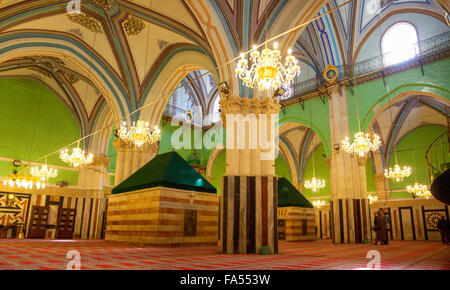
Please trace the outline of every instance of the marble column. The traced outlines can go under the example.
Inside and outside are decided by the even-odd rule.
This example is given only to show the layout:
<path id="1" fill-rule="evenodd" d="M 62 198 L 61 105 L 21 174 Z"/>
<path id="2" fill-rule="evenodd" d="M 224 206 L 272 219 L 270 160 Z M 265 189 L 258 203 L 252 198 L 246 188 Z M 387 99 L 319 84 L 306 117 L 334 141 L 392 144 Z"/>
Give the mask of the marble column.
<path id="1" fill-rule="evenodd" d="M 107 168 L 109 164 L 110 160 L 107 156 L 94 156 L 93 161 L 91 164 L 81 167 L 79 171 L 78 180 L 78 186 L 81 187 L 93 189 L 101 189 L 105 186 L 109 186 L 110 182 L 108 173 Z"/>
<path id="2" fill-rule="evenodd" d="M 366 176 L 365 165 L 366 159 L 360 159 L 344 151 L 340 148 L 339 150 L 333 150 L 331 159 L 329 163 L 330 167 L 331 187 L 331 199 L 330 203 L 332 234 L 333 243 L 362 243 L 370 238 L 369 202 L 367 196 Z M 328 87 L 328 91 L 330 98 L 329 102 L 330 120 L 330 134 L 332 146 L 337 144 L 341 146 L 343 139 L 347 136 L 353 137 L 356 132 L 349 132 L 347 98 L 345 88 L 337 85 L 332 85 Z"/>
<path id="3" fill-rule="evenodd" d="M 390 199 L 390 184 L 389 179 L 387 179 L 384 175 L 384 173 L 377 173 L 374 175 L 376 194 L 377 196 L 379 201 L 384 201 Z"/>
<path id="4" fill-rule="evenodd" d="M 157 154 L 159 149 L 159 143 L 150 144 L 146 144 L 140 147 L 135 146 L 129 143 L 130 142 L 125 142 L 117 138 L 117 139 L 113 141 L 113 144 L 116 149 L 117 153 L 115 176 L 115 187 L 122 182 L 135 172 L 154 158 Z"/>
<path id="5" fill-rule="evenodd" d="M 247 254 L 254 253 L 258 254 L 264 251 L 274 254 L 278 253 L 277 224 L 277 178 L 275 174 L 275 155 L 278 145 L 270 139 L 277 134 L 277 122 L 280 106 L 270 98 L 242 98 L 238 96 L 228 96 L 220 98 L 222 117 L 227 134 L 226 161 L 226 173 L 222 180 L 221 215 L 221 238 L 222 252 L 230 254 Z"/>

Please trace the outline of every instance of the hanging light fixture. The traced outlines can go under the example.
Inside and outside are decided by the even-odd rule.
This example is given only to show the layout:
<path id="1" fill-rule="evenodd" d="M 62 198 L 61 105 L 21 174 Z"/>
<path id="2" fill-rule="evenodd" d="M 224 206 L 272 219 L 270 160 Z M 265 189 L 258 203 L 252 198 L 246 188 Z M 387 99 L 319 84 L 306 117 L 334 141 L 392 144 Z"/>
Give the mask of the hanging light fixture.
<path id="1" fill-rule="evenodd" d="M 310 180 L 305 181 L 305 185 L 304 183 L 305 188 L 312 190 L 313 192 L 317 192 L 324 188 L 326 185 L 325 180 L 321 180 L 316 178 L 317 177 L 314 177 Z"/>
<path id="2" fill-rule="evenodd" d="M 407 191 L 415 196 L 420 198 L 424 198 L 428 199 L 432 197 L 432 195 L 427 185 L 419 184 L 417 181 L 414 185 L 410 185 L 406 187 Z"/>
<path id="3" fill-rule="evenodd" d="M 86 155 L 86 153 L 79 147 L 80 145 L 78 140 L 78 144 L 77 147 L 72 149 L 72 154 L 69 154 L 69 149 L 66 149 L 60 152 L 60 158 L 63 162 L 68 163 L 72 166 L 77 168 L 83 165 L 87 165 L 93 162 L 93 154 L 90 154 Z"/>
<path id="4" fill-rule="evenodd" d="M 354 139 L 352 143 L 350 143 L 350 138 L 346 137 L 342 143 L 342 147 L 345 152 L 361 157 L 363 157 L 367 154 L 372 151 L 376 151 L 381 146 L 381 142 L 378 136 L 375 134 L 373 139 L 370 138 L 369 134 L 365 134 L 360 131 L 354 135 Z"/>
<path id="5" fill-rule="evenodd" d="M 354 77 L 354 88 L 356 99 L 357 110 L 358 126 L 359 130 L 354 136 L 353 142 L 350 142 L 350 137 L 345 137 L 342 143 L 342 149 L 346 152 L 359 157 L 363 157 L 367 154 L 372 151 L 376 151 L 381 146 L 381 142 L 379 137 L 375 133 L 372 140 L 368 134 L 364 134 L 361 130 L 358 99 L 357 91 Z"/>
<path id="6" fill-rule="evenodd" d="M 313 192 L 317 192 L 324 188 L 325 188 L 326 184 L 325 180 L 320 179 L 316 178 L 315 173 L 315 159 L 314 152 L 312 152 L 313 170 L 313 178 L 310 180 L 306 180 L 304 184 L 304 187 L 313 191 Z M 312 106 L 310 102 L 310 113 L 311 129 L 311 131 L 313 127 L 312 122 Z"/>
<path id="7" fill-rule="evenodd" d="M 3 182 L 4 186 L 8 186 L 12 188 L 34 189 L 32 188 L 35 187 L 38 189 L 45 188 L 45 183 L 41 182 L 41 180 L 37 177 L 24 174 L 18 174 L 17 172 L 13 172 L 15 173 L 9 175 L 7 179 Z"/>
<path id="8" fill-rule="evenodd" d="M 285 63 L 281 64 L 281 52 L 277 49 L 279 44 L 275 43 L 273 50 L 266 47 L 262 52 L 258 51 L 255 45 L 250 53 L 250 61 L 245 58 L 245 54 L 240 55 L 241 59 L 239 61 L 235 70 L 236 74 L 243 82 L 246 87 L 252 88 L 256 87 L 260 90 L 266 90 L 270 89 L 275 90 L 283 85 L 290 86 L 295 77 L 300 74 L 300 67 L 296 58 L 292 54 L 292 50 L 288 49 L 288 55 L 285 59 Z"/>
<path id="9" fill-rule="evenodd" d="M 397 182 L 400 182 L 404 180 L 405 178 L 410 176 L 412 172 L 412 170 L 410 167 L 404 166 L 403 169 L 397 164 L 395 164 L 394 169 L 390 168 L 389 169 L 385 169 L 385 173 L 384 174 L 386 178 L 391 179 Z"/>
<path id="10" fill-rule="evenodd" d="M 369 202 L 369 204 L 373 204 L 374 202 L 378 201 L 378 196 L 376 195 L 370 195 L 368 196 Z"/>
<path id="11" fill-rule="evenodd" d="M 47 165 L 47 159 L 45 159 L 45 163 L 39 170 L 39 167 L 32 167 L 31 170 L 31 175 L 39 178 L 42 182 L 46 183 L 47 182 L 49 178 L 54 178 L 57 176 L 58 172 L 57 170 L 53 168 L 49 168 Z"/>
<path id="12" fill-rule="evenodd" d="M 317 200 L 316 200 L 312 202 L 313 206 L 317 208 L 320 208 L 325 205 L 325 201 Z"/>
<path id="13" fill-rule="evenodd" d="M 117 132 L 117 136 L 125 142 L 129 142 L 139 147 L 145 144 L 152 144 L 160 141 L 161 137 L 161 132 L 157 125 L 152 132 L 149 127 L 149 123 L 142 120 L 138 120 L 137 122 L 133 122 L 133 125 L 129 131 L 125 121 L 122 125 Z M 147 46 L 146 51 L 148 51 L 148 46 L 150 42 L 150 25 L 147 28 Z M 146 53 L 145 58 L 145 64 L 143 73 L 145 73 L 145 69 L 147 68 L 147 62 L 148 56 Z M 150 2 L 150 7 L 152 4 Z"/>
<path id="14" fill-rule="evenodd" d="M 256 87 L 261 91 L 265 90 L 269 91 L 270 96 L 272 96 L 272 92 L 283 85 L 290 86 L 295 77 L 300 74 L 300 67 L 296 58 L 292 55 L 292 51 L 290 48 L 287 53 L 288 53 L 283 64 L 281 58 L 281 53 L 278 49 L 278 43 L 274 42 L 274 49 L 269 49 L 267 45 L 268 41 L 268 18 L 266 13 L 266 39 L 264 49 L 260 52 L 255 44 L 249 54 L 249 60 L 245 58 L 245 54 L 241 54 L 235 70 L 236 74 L 243 82 L 246 87 L 252 88 Z"/>
<path id="15" fill-rule="evenodd" d="M 133 123 L 133 125 L 130 130 L 127 129 L 125 121 L 120 128 L 118 132 L 119 137 L 123 140 L 134 144 L 139 147 L 145 144 L 152 144 L 160 141 L 161 137 L 161 132 L 157 125 L 155 126 L 154 131 L 150 131 L 149 124 L 141 120 Z"/>
<path id="16" fill-rule="evenodd" d="M 391 179 L 396 182 L 401 182 L 412 174 L 412 170 L 410 167 L 404 166 L 402 169 L 398 163 L 396 148 L 394 143 L 394 154 L 395 162 L 394 169 L 390 168 L 389 169 L 385 169 L 385 173 L 384 174 L 387 179 Z M 392 125 L 393 125 L 393 131 L 396 126 L 396 123 L 394 126 L 394 123 L 392 115 L 389 87 L 387 85 L 387 89 L 388 103 L 390 116 Z"/>

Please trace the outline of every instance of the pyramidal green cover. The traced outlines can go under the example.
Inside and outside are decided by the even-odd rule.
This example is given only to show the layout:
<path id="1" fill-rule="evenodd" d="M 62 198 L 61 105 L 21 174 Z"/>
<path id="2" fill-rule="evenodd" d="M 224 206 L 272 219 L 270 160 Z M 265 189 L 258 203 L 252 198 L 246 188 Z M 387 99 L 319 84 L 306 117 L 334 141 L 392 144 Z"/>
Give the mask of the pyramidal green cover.
<path id="1" fill-rule="evenodd" d="M 111 194 L 117 194 L 145 189 L 157 187 L 164 187 L 177 189 L 190 190 L 198 192 L 213 193 L 217 193 L 216 188 L 212 185 L 200 174 L 193 168 L 176 152 L 170 152 L 157 156 L 113 189 Z"/>
<path id="2" fill-rule="evenodd" d="M 278 207 L 295 207 L 312 208 L 314 207 L 297 189 L 285 178 L 278 178 Z"/>

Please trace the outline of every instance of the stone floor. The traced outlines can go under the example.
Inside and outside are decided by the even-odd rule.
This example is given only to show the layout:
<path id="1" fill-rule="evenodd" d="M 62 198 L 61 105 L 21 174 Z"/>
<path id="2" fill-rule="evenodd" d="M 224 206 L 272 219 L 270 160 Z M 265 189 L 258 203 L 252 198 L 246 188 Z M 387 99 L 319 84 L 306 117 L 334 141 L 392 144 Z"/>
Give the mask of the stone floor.
<path id="1" fill-rule="evenodd" d="M 148 248 L 136 247 L 129 245 L 103 241 L 61 241 L 39 240 L 0 240 L 0 269 L 66 269 L 67 264 L 70 259 L 66 258 L 68 251 L 75 250 L 81 254 L 81 261 L 82 269 L 150 269 L 169 270 L 173 269 L 188 270 L 290 270 L 313 269 L 358 269 L 365 268 L 370 260 L 366 257 L 369 250 L 378 250 L 381 255 L 381 269 L 445 269 L 450 270 L 450 245 L 446 246 L 438 242 L 422 241 L 392 241 L 388 246 L 358 245 L 333 245 L 328 239 L 314 242 L 290 243 L 280 242 L 280 254 L 267 256 L 255 255 L 226 255 L 219 252 L 218 247 L 160 248 Z"/>

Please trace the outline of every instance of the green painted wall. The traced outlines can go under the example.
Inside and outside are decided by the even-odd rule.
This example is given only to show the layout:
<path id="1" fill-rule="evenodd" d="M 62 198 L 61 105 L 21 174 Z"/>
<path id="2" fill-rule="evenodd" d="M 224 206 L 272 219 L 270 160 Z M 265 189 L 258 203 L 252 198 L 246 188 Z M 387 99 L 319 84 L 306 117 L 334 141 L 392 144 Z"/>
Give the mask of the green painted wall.
<path id="1" fill-rule="evenodd" d="M 212 172 L 212 179 L 211 183 L 216 187 L 218 195 L 219 194 L 221 194 L 221 177 L 225 175 L 226 163 L 226 153 L 227 152 L 223 151 L 216 157 L 213 167 Z"/>
<path id="2" fill-rule="evenodd" d="M 404 137 L 398 142 L 396 147 L 399 166 L 410 166 L 413 171 L 411 176 L 400 183 L 390 182 L 392 191 L 398 190 L 402 190 L 402 192 L 391 192 L 391 198 L 410 198 L 411 194 L 406 191 L 406 186 L 414 184 L 416 178 L 418 183 L 429 185 L 428 173 L 425 158 L 425 153 L 428 147 L 437 137 L 446 132 L 447 128 L 439 126 L 424 126 L 414 130 Z M 442 151 L 438 145 L 436 153 L 437 159 L 441 164 L 444 158 L 442 154 Z M 395 164 L 393 153 L 390 161 L 390 165 L 392 168 Z M 447 149 L 445 153 L 447 162 L 450 160 Z M 448 149 L 448 144 L 443 147 Z"/>
<path id="3" fill-rule="evenodd" d="M 374 171 L 371 163 L 370 160 L 367 160 L 366 165 L 366 178 L 367 192 L 376 192 L 375 179 L 374 175 Z"/>
<path id="4" fill-rule="evenodd" d="M 304 190 L 307 197 L 330 195 L 330 184 L 329 169 L 322 154 L 330 158 L 332 147 L 330 140 L 329 109 L 328 98 L 325 94 L 323 99 L 318 98 L 304 102 L 304 108 L 299 104 L 290 105 L 280 112 L 280 126 L 289 121 L 310 127 L 310 107 L 312 107 L 313 129 L 321 139 L 324 144 L 315 152 L 316 160 L 316 175 L 326 179 L 327 187 L 318 193 L 312 193 Z M 419 66 L 415 68 L 387 77 L 386 82 L 389 86 L 391 99 L 401 93 L 408 91 L 419 91 L 437 94 L 445 98 L 450 99 L 449 83 L 448 78 L 450 74 L 450 59 L 444 59 L 424 66 L 424 77 Z M 387 91 L 381 79 L 357 85 L 357 91 L 359 99 L 359 107 L 362 126 L 362 130 L 366 130 L 377 110 L 388 102 Z M 358 129 L 355 98 L 350 87 L 346 89 L 347 96 L 350 132 L 352 136 Z M 169 123 L 164 126 L 161 121 L 162 137 L 159 154 L 172 151 L 171 136 L 178 127 L 174 127 Z M 221 154 L 216 160 L 213 171 L 213 183 L 220 193 L 220 177 L 225 173 L 225 154 Z M 288 165 L 280 156 L 276 161 L 276 174 L 292 180 Z M 371 192 L 375 191 L 374 174 L 369 161 L 366 165 L 367 185 L 367 190 Z M 197 151 L 201 159 L 201 164 L 206 165 L 212 150 L 205 150 Z M 308 161 L 305 172 L 305 179 L 312 177 L 312 163 Z M 184 149 L 176 151 L 185 159 L 192 154 L 192 150 Z M 432 142 L 431 137 L 420 136 L 423 147 L 428 145 Z M 422 152 L 417 152 L 417 160 L 425 162 Z M 433 136 L 436 132 L 432 130 L 428 133 L 422 132 L 421 134 Z M 116 155 L 113 149 L 108 152 L 109 157 Z M 401 141 L 399 146 L 406 142 L 404 146 L 408 146 L 408 141 Z M 114 168 L 115 161 L 112 160 L 110 170 Z M 393 193 L 393 196 L 404 196 L 406 195 Z M 420 168 L 426 170 L 425 166 Z"/>
<path id="5" fill-rule="evenodd" d="M 80 131 L 77 123 L 71 113 L 59 99 L 49 90 L 38 82 L 29 79 L 9 78 L 0 80 L 0 141 L 0 156 L 27 161 L 34 161 L 47 154 L 55 151 L 80 138 Z M 78 173 L 74 171 L 59 170 L 59 175 L 52 181 L 55 183 L 61 180 L 66 180 L 71 185 L 77 184 Z M 6 176 L 12 173 L 12 166 L 11 162 L 0 161 L 0 176 Z M 48 157 L 48 163 L 57 165 L 68 166 L 59 159 L 58 154 Z"/>
<path id="6" fill-rule="evenodd" d="M 450 70 L 450 58 L 428 64 L 423 67 L 424 73 L 424 77 L 419 66 L 406 71 L 386 77 L 385 80 L 390 93 L 389 97 L 391 100 L 401 93 L 411 91 L 432 93 L 450 100 L 450 86 L 449 82 Z M 367 82 L 356 86 L 358 97 L 359 108 L 361 120 L 361 126 L 362 130 L 366 130 L 373 118 L 377 110 L 388 103 L 388 89 L 384 86 L 382 78 L 373 81 Z M 356 109 L 356 98 L 353 96 L 351 88 L 346 88 L 349 117 L 349 128 L 352 136 L 357 132 L 358 128 Z"/>
<path id="7" fill-rule="evenodd" d="M 329 108 L 328 99 L 325 95 L 324 103 L 318 98 L 304 102 L 304 110 L 300 104 L 296 104 L 286 107 L 286 114 L 282 110 L 280 113 L 280 128 L 284 123 L 291 122 L 301 124 L 307 127 L 311 127 L 311 115 L 310 111 L 312 108 L 312 118 L 313 124 L 312 128 L 314 131 L 320 138 L 324 144 L 325 151 L 327 156 L 331 156 L 330 126 L 329 117 Z"/>
<path id="8" fill-rule="evenodd" d="M 279 178 L 283 177 L 292 182 L 292 177 L 290 169 L 288 164 L 284 159 L 282 156 L 278 156 L 276 160 L 275 161 L 275 173 Z"/>

